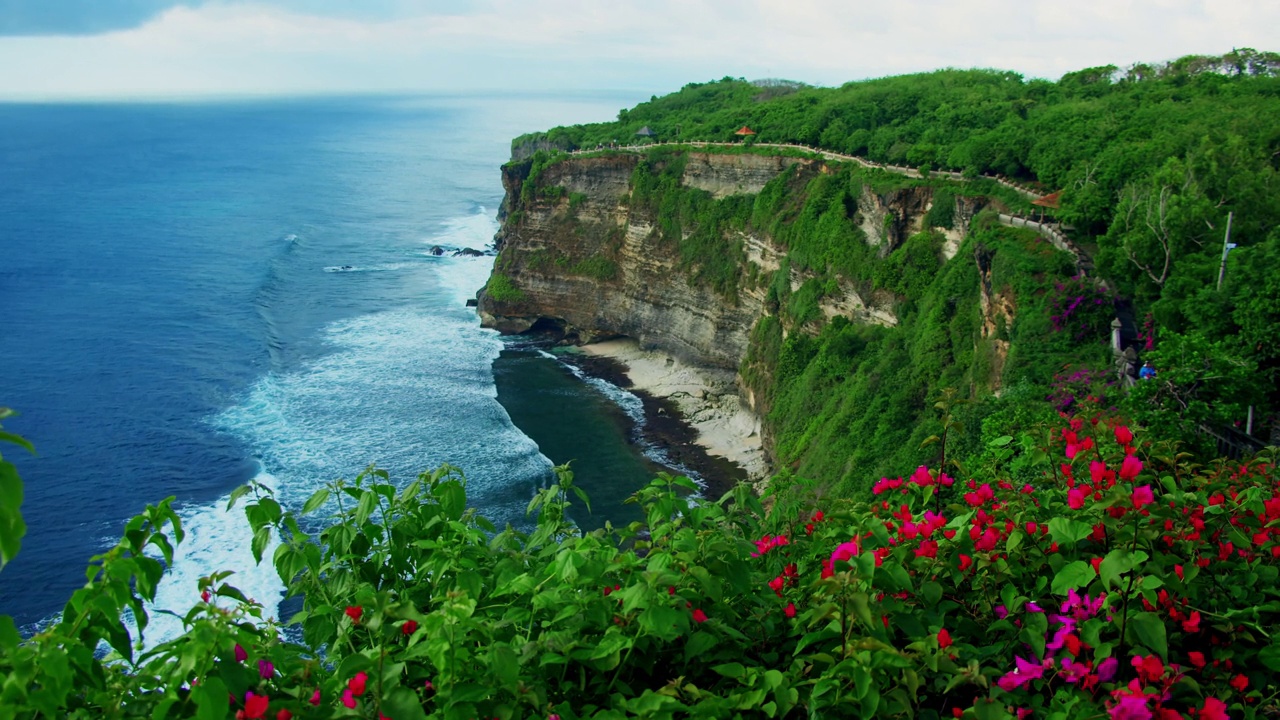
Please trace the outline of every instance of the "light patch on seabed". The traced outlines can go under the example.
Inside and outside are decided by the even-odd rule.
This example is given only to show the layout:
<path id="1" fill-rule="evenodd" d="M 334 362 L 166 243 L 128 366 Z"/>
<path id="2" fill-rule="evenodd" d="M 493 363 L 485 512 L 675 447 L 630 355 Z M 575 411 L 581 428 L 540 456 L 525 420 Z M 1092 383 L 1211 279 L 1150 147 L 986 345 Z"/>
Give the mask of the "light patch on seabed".
<path id="1" fill-rule="evenodd" d="M 254 384 L 244 401 L 213 418 L 212 425 L 243 440 L 264 468 L 256 479 L 273 490 L 283 505 L 296 510 L 320 486 L 339 477 L 351 479 L 371 462 L 389 471 L 395 484 L 405 485 L 420 472 L 448 462 L 467 472 L 470 501 L 498 525 L 520 522 L 534 483 L 547 476 L 551 463 L 513 423 L 498 402 L 491 364 L 503 346 L 494 331 L 480 329 L 474 311 L 464 304 L 487 279 L 493 257 L 424 259 L 410 270 L 422 278 L 420 294 L 403 307 L 332 323 L 324 331 L 333 351 L 300 371 L 267 375 Z M 240 506 L 227 513 L 225 497 L 216 503 L 187 506 L 179 510 L 188 534 L 158 591 L 155 605 L 183 615 L 198 600 L 197 579 L 218 570 L 235 571 L 229 582 L 265 605 L 267 614 L 274 616 L 284 588 L 269 561 L 274 548 L 267 548 L 262 565 L 253 564 L 249 527 Z M 425 241 L 429 245 L 486 246 L 496 229 L 496 222 L 481 211 L 449 222 L 442 234 Z M 149 646 L 181 633 L 178 618 L 154 614 L 145 635 Z"/>

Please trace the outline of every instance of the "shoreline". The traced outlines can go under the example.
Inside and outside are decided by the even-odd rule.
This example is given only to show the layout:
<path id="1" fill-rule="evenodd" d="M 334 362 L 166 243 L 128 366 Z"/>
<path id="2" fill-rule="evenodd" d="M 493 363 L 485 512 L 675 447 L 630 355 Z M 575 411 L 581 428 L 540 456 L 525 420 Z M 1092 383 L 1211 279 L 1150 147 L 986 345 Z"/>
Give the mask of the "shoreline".
<path id="1" fill-rule="evenodd" d="M 642 349 L 633 338 L 604 341 L 577 347 L 571 357 L 585 370 L 628 389 L 644 400 L 647 427 L 674 459 L 702 474 L 693 456 L 700 456 L 715 465 L 720 464 L 736 469 L 735 477 L 724 477 L 722 493 L 741 481 L 757 483 L 769 477 L 763 449 L 759 419 L 740 401 L 733 372 L 692 367 L 662 351 Z M 714 491 L 711 480 L 707 475 L 709 490 Z"/>

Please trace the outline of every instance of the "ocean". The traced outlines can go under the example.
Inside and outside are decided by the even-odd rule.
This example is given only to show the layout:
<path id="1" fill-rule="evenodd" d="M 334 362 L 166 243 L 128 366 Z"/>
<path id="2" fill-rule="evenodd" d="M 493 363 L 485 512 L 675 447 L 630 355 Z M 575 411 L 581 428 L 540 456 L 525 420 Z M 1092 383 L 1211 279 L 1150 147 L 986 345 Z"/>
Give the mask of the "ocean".
<path id="1" fill-rule="evenodd" d="M 653 473 L 661 452 L 638 443 L 627 427 L 641 417 L 635 396 L 582 374 L 541 348 L 484 330 L 466 302 L 485 282 L 494 258 L 433 256 L 431 247 L 483 249 L 492 242 L 502 195 L 499 170 L 514 135 L 559 124 L 607 119 L 639 98 L 599 94 L 568 97 L 508 96 L 371 97 L 159 104 L 0 105 L 0 404 L 21 412 L 5 426 L 35 443 L 37 457 L 5 447 L 25 480 L 27 534 L 19 557 L 0 573 L 0 608 L 28 632 L 53 618 L 83 579 L 88 558 L 113 544 L 126 520 L 148 503 L 175 495 L 188 536 L 159 591 L 156 607 L 183 612 L 195 601 L 199 576 L 232 569 L 234 585 L 271 607 L 284 589 L 268 563 L 253 565 L 243 512 L 223 510 L 229 491 L 255 477 L 295 509 L 320 485 L 377 463 L 402 484 L 446 461 L 465 470 L 472 504 L 497 523 L 525 524 L 524 507 L 555 464 L 572 460 L 596 510 L 574 516 L 586 527 L 634 517 L 622 501 Z M 180 630 L 171 617 L 147 629 L 150 642 Z"/>

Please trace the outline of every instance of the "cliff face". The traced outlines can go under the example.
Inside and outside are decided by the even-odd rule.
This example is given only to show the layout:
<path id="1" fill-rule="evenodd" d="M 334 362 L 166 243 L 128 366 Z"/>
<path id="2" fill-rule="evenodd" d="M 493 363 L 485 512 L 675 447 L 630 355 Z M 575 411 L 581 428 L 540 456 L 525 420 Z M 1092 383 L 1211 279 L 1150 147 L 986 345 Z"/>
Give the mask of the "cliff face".
<path id="1" fill-rule="evenodd" d="M 565 342 L 583 344 L 624 336 L 670 359 L 712 373 L 726 400 L 736 393 L 756 429 L 730 445 L 759 444 L 761 431 L 769 464 L 774 464 L 772 429 L 750 413 L 769 409 L 758 397 L 760 372 L 772 378 L 778 343 L 752 334 L 765 317 L 780 330 L 782 341 L 796 333 L 815 337 L 826 323 L 840 316 L 857 325 L 898 326 L 898 296 L 887 290 L 873 290 L 869 280 L 856 281 L 833 273 L 820 278 L 791 264 L 786 246 L 742 220 L 720 226 L 718 251 L 690 260 L 686 252 L 699 225 L 673 223 L 662 185 L 697 189 L 734 206 L 735 218 L 750 216 L 757 195 L 782 174 L 787 176 L 767 189 L 775 197 L 782 191 L 784 203 L 802 202 L 809 183 L 837 171 L 821 160 L 779 156 L 691 153 L 659 161 L 631 153 L 569 158 L 540 167 L 533 158 L 504 167 L 503 224 L 496 239 L 500 250 L 491 280 L 477 302 L 483 325 L 510 334 L 538 331 L 558 333 Z M 937 259 L 941 264 L 954 257 L 982 201 L 935 191 L 933 186 L 911 184 L 876 190 L 866 183 L 843 203 L 846 225 L 867 244 L 869 262 L 880 263 L 941 215 L 949 218 Z M 715 284 L 703 270 L 720 258 L 733 270 L 734 282 Z M 783 306 L 791 299 L 813 297 L 816 285 L 821 287 L 803 321 Z M 1011 323 L 1012 315 L 989 288 L 982 308 Z M 754 382 L 737 375 L 742 367 L 750 367 Z M 950 205 L 933 214 L 935 198 Z M 772 358 L 760 366 L 761 352 Z M 756 359 L 743 364 L 751 351 Z"/>
<path id="2" fill-rule="evenodd" d="M 642 159 L 633 153 L 563 160 L 543 169 L 529 188 L 529 163 L 504 168 L 504 223 L 497 240 L 501 251 L 494 273 L 505 278 L 501 291 L 488 290 L 478 302 L 483 325 L 516 334 L 534 329 L 562 331 L 567 342 L 585 343 L 616 336 L 630 336 L 696 365 L 736 370 L 746 351 L 751 328 L 765 312 L 769 276 L 780 267 L 787 251 L 768 237 L 740 231 L 735 238 L 744 256 L 743 274 L 757 280 L 740 283 L 735 297 L 729 298 L 706 285 L 692 282 L 676 251 L 662 239 L 657 218 L 631 207 L 632 176 Z M 704 190 L 716 198 L 757 193 L 770 181 L 794 165 L 801 176 L 828 171 L 820 160 L 747 154 L 688 153 L 679 179 L 682 185 Z M 858 220 L 869 243 L 885 256 L 921 227 L 933 201 L 931 187 L 911 187 L 879 194 L 865 188 L 858 202 Z M 843 280 L 819 301 L 823 317 L 846 316 L 856 322 L 896 325 L 891 294 L 868 293 Z M 970 200 L 958 199 L 953 230 L 947 230 L 951 255 L 975 208 Z M 812 275 L 792 269 L 788 282 L 795 291 Z"/>
<path id="3" fill-rule="evenodd" d="M 634 336 L 643 346 L 660 348 L 692 364 L 735 370 L 745 351 L 749 330 L 763 310 L 764 290 L 759 288 L 745 289 L 733 304 L 710 288 L 691 284 L 679 267 L 679 260 L 659 238 L 652 219 L 629 211 L 630 180 L 639 157 L 621 155 L 560 162 L 546 169 L 538 179 L 539 186 L 564 188 L 563 196 L 521 200 L 526 179 L 520 169 L 504 171 L 507 217 L 498 239 L 501 251 L 495 271 L 510 279 L 518 293 L 497 297 L 492 291 L 482 295 L 478 304 L 483 325 L 514 334 L 535 328 L 562 331 L 567 341 L 584 343 L 616 336 Z M 763 165 L 752 155 L 749 163 L 721 163 L 712 155 L 689 167 L 690 184 L 715 193 L 756 192 L 783 167 L 778 163 Z"/>

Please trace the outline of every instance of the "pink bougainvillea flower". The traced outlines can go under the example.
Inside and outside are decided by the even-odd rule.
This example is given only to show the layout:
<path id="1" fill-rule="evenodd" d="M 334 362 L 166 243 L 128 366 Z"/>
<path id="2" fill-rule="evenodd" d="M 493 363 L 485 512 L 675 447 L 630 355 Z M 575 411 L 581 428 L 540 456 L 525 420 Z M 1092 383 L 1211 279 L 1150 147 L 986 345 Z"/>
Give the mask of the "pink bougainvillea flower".
<path id="1" fill-rule="evenodd" d="M 784 613 L 787 618 L 794 618 L 796 614 L 796 609 L 794 603 L 790 601 L 784 610 Z"/>
<path id="2" fill-rule="evenodd" d="M 274 668 L 273 663 L 265 659 L 259 659 L 259 671 L 261 679 L 269 679 L 274 676 Z"/>
<path id="3" fill-rule="evenodd" d="M 924 540 L 914 552 L 917 557 L 936 558 L 938 550 L 938 543 L 933 540 Z"/>
<path id="4" fill-rule="evenodd" d="M 992 610 L 998 619 L 1005 619 L 1008 615 L 1008 610 L 1003 604 L 995 606 L 996 607 Z"/>
<path id="5" fill-rule="evenodd" d="M 1133 439 L 1132 433 L 1127 426 L 1120 425 L 1115 427 L 1114 432 L 1116 441 L 1121 445 L 1129 445 Z"/>
<path id="6" fill-rule="evenodd" d="M 1154 502 L 1154 495 L 1150 485 L 1146 485 L 1134 488 L 1132 495 L 1132 501 L 1135 508 L 1141 508 Z"/>
<path id="7" fill-rule="evenodd" d="M 1058 672 L 1058 676 L 1067 682 L 1073 684 L 1077 683 L 1089 674 L 1089 664 L 1075 661 L 1071 658 L 1064 658 L 1060 664 Z"/>
<path id="8" fill-rule="evenodd" d="M 1120 478 L 1127 481 L 1131 481 L 1139 475 L 1143 468 L 1143 462 L 1133 455 L 1126 455 L 1121 465 L 1119 472 Z"/>
<path id="9" fill-rule="evenodd" d="M 264 717 L 268 709 L 269 697 L 248 692 L 245 699 L 244 717 L 254 720 Z"/>
<path id="10" fill-rule="evenodd" d="M 1001 677 L 996 683 L 1005 691 L 1009 692 L 1043 676 L 1044 666 L 1024 659 L 1020 656 L 1015 656 L 1016 669 Z"/>
<path id="11" fill-rule="evenodd" d="M 248 657 L 247 653 L 244 649 L 240 644 L 236 644 L 234 648 L 234 656 L 237 662 L 242 662 L 246 661 Z"/>
<path id="12" fill-rule="evenodd" d="M 309 703 L 314 706 L 318 706 L 321 701 L 321 694 L 319 689 L 316 689 L 309 700 Z"/>
<path id="13" fill-rule="evenodd" d="M 953 643 L 950 633 L 947 629 L 944 628 L 939 630 L 937 636 L 940 648 L 945 649 L 951 646 Z"/>
<path id="14" fill-rule="evenodd" d="M 1227 707 L 1224 701 L 1214 697 L 1207 697 L 1203 706 L 1198 712 L 1197 716 L 1199 720 L 1228 720 Z"/>
<path id="15" fill-rule="evenodd" d="M 857 543 L 853 541 L 849 541 L 841 544 L 834 550 L 830 558 L 833 564 L 836 562 L 847 561 L 859 554 L 859 548 Z"/>
<path id="16" fill-rule="evenodd" d="M 362 671 L 357 673 L 354 677 L 349 680 L 348 685 L 348 689 L 353 695 L 358 696 L 362 695 L 365 691 L 368 677 L 366 673 Z"/>
<path id="17" fill-rule="evenodd" d="M 343 693 L 341 701 L 344 706 L 350 709 L 355 709 L 357 702 L 351 690 L 346 688 Z"/>
<path id="18" fill-rule="evenodd" d="M 1118 660 L 1114 657 L 1108 657 L 1097 665 L 1096 670 L 1096 676 L 1100 682 L 1108 682 L 1114 677 L 1118 666 Z"/>
<path id="19" fill-rule="evenodd" d="M 361 606 L 347 606 L 345 609 L 345 614 L 355 623 L 359 623 L 363 611 Z"/>
<path id="20" fill-rule="evenodd" d="M 1151 720 L 1153 716 L 1147 706 L 1147 701 L 1144 696 L 1124 695 L 1110 708 L 1109 713 L 1112 720 Z"/>
<path id="21" fill-rule="evenodd" d="M 700 609 L 694 609 L 692 615 L 693 620 L 697 623 L 702 623 L 708 620 L 707 615 Z"/>

